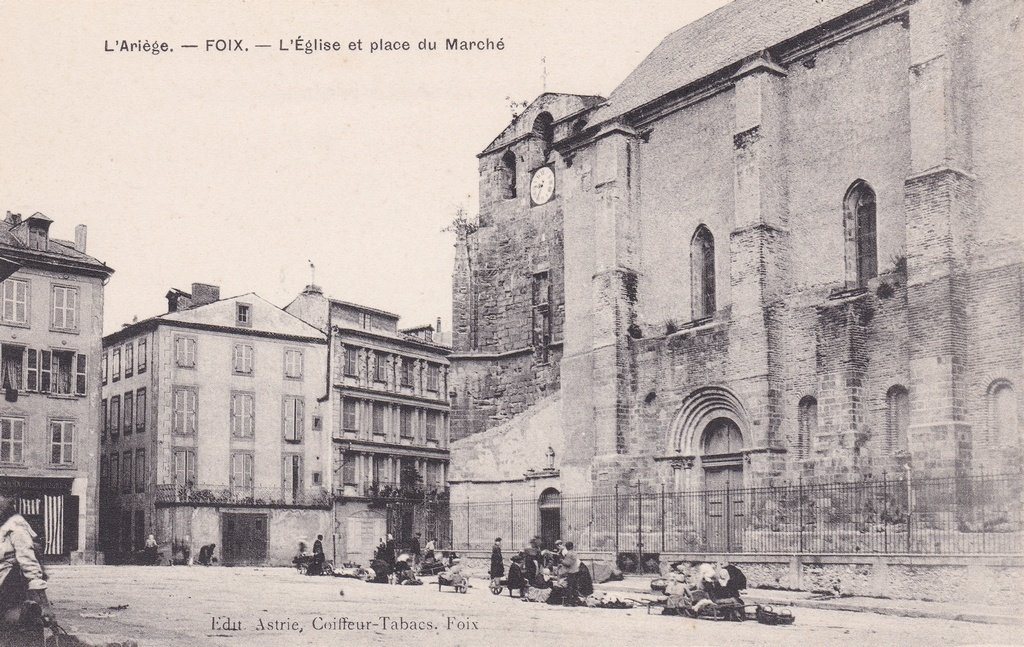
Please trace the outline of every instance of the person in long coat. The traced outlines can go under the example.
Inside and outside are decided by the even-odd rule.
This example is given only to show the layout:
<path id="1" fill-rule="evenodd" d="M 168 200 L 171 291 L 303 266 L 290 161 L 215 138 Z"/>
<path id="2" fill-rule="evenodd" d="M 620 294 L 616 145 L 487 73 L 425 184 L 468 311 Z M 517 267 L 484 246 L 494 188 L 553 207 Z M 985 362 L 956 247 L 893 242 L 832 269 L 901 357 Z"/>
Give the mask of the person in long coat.
<path id="1" fill-rule="evenodd" d="M 491 561 L 489 573 L 491 579 L 499 578 L 503 576 L 505 572 L 503 562 L 503 558 L 501 550 L 501 545 L 502 539 L 498 536 L 492 548 Z"/>

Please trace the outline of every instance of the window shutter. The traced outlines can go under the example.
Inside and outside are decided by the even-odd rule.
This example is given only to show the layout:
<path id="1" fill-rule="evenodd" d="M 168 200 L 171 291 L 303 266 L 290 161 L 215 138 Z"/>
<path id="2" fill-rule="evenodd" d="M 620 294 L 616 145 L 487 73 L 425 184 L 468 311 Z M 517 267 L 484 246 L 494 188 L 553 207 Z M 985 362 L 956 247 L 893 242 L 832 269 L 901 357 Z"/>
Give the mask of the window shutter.
<path id="1" fill-rule="evenodd" d="M 186 453 L 186 463 L 187 477 L 189 485 L 195 484 L 196 480 L 196 455 L 194 450 L 188 450 Z"/>
<path id="2" fill-rule="evenodd" d="M 87 356 L 84 354 L 77 354 L 76 373 L 76 395 L 86 395 L 86 374 Z"/>
<path id="3" fill-rule="evenodd" d="M 38 350 L 29 348 L 26 352 L 27 356 L 26 385 L 27 391 L 33 392 L 38 390 L 39 386 Z"/>
<path id="4" fill-rule="evenodd" d="M 185 391 L 187 432 L 191 435 L 194 435 L 197 430 L 197 393 L 193 391 Z"/>
<path id="5" fill-rule="evenodd" d="M 52 352 L 48 350 L 42 350 L 41 353 L 40 380 L 40 392 L 46 393 L 50 392 L 51 384 L 51 366 Z"/>
<path id="6" fill-rule="evenodd" d="M 299 441 L 303 440 L 304 424 L 304 401 L 300 399 L 295 399 L 295 439 Z"/>

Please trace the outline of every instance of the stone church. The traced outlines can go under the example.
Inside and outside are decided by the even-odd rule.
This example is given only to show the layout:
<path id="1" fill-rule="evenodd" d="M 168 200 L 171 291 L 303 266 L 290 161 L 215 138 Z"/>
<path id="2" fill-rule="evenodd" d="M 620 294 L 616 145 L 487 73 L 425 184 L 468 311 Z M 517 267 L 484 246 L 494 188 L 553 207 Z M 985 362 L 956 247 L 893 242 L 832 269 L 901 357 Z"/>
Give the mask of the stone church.
<path id="1" fill-rule="evenodd" d="M 1021 464 L 1023 349 L 1024 61 L 1019 0 L 737 0 L 671 34 L 607 97 L 554 93 L 541 94 L 479 154 L 479 220 L 459 226 L 454 273 L 454 346 L 451 363 L 453 501 L 600 494 L 628 484 L 674 490 L 851 480 L 884 474 L 940 475 L 1001 470 Z"/>

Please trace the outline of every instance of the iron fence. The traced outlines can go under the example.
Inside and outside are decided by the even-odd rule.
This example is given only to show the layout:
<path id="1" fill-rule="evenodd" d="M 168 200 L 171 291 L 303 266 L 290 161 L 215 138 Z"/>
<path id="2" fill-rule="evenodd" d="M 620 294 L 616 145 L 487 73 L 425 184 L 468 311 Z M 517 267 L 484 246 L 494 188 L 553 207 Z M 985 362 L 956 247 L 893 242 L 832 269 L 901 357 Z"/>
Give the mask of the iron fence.
<path id="1" fill-rule="evenodd" d="M 1024 550 L 1022 538 L 1022 497 L 1024 474 L 958 476 L 945 478 L 887 478 L 828 484 L 794 484 L 770 487 L 682 492 L 646 491 L 640 486 L 616 489 L 611 495 L 562 497 L 558 506 L 541 509 L 535 500 L 452 503 L 449 508 L 451 545 L 458 549 L 489 549 L 495 537 L 502 536 L 507 546 L 520 547 L 537 535 L 550 544 L 556 537 L 574 541 L 578 550 L 610 552 L 645 562 L 661 553 L 908 554 L 1021 554 Z"/>

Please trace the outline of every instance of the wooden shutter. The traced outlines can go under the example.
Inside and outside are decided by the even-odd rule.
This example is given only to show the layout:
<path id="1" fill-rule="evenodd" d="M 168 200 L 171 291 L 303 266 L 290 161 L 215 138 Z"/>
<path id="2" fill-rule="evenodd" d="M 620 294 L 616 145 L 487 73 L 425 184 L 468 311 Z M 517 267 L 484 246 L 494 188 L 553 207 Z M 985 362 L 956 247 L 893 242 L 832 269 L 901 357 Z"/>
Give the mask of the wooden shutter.
<path id="1" fill-rule="evenodd" d="M 39 374 L 38 351 L 30 348 L 26 350 L 27 356 L 26 364 L 27 368 L 26 373 L 26 390 L 32 392 L 37 391 L 39 387 Z"/>
<path id="2" fill-rule="evenodd" d="M 41 355 L 40 370 L 40 392 L 49 393 L 51 389 L 52 373 L 51 365 L 52 359 L 52 352 L 48 350 L 42 350 L 40 354 Z"/>
<path id="3" fill-rule="evenodd" d="M 78 395 L 86 395 L 87 356 L 84 354 L 77 354 L 76 359 L 76 388 L 75 393 Z"/>

